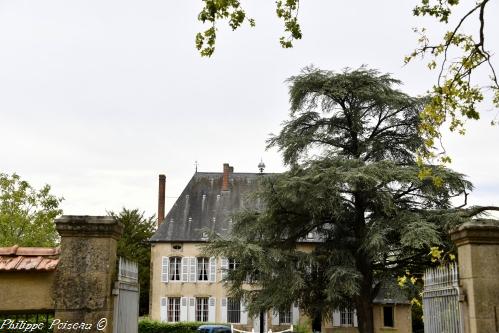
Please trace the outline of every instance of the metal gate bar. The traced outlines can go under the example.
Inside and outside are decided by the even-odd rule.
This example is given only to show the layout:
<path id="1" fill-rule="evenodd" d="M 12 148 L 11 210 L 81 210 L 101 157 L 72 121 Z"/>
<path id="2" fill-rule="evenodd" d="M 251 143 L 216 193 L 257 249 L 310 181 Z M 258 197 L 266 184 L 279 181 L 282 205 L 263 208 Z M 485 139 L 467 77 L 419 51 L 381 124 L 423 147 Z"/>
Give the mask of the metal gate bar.
<path id="1" fill-rule="evenodd" d="M 459 302 L 460 296 L 458 270 L 456 264 L 451 264 L 446 266 L 429 269 L 425 272 L 423 279 L 424 280 L 423 299 L 423 309 L 424 327 L 425 333 L 464 333 L 462 322 L 461 307 Z"/>

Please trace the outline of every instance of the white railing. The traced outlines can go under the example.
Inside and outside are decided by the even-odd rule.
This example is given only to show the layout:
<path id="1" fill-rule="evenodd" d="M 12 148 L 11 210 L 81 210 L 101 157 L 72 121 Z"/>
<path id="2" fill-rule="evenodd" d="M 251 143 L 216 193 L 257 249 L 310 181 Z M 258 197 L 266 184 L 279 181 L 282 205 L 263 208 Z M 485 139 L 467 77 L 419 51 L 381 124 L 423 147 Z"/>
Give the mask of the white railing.
<path id="1" fill-rule="evenodd" d="M 231 325 L 231 329 L 232 333 L 236 332 L 239 333 L 255 333 L 254 328 L 251 329 L 251 331 L 247 331 L 236 329 L 232 323 Z M 290 328 L 282 331 L 274 332 L 270 329 L 266 332 L 269 333 L 278 333 L 293 332 L 293 325 L 291 325 Z"/>
<path id="2" fill-rule="evenodd" d="M 452 264 L 447 266 L 434 268 L 426 270 L 423 279 L 424 283 L 423 296 L 423 306 L 424 328 L 425 333 L 463 333 L 463 323 L 461 314 L 459 281 L 457 265 Z"/>
<path id="3" fill-rule="evenodd" d="M 138 263 L 133 261 L 128 260 L 122 257 L 119 257 L 118 274 L 118 280 L 123 281 L 137 282 L 138 280 Z"/>

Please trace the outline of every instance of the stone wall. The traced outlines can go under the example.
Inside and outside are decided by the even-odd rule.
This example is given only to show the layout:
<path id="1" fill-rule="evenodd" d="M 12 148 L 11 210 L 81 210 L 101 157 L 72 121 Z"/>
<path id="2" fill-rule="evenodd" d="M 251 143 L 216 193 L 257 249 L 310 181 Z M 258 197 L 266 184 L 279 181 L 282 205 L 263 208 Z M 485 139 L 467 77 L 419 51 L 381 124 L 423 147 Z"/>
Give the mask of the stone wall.
<path id="1" fill-rule="evenodd" d="M 116 258 L 117 242 L 123 231 L 123 226 L 109 216 L 64 216 L 56 220 L 56 227 L 61 237 L 61 252 L 60 261 L 56 271 L 54 295 L 55 305 L 55 317 L 62 322 L 81 323 L 92 323 L 92 332 L 112 332 L 114 298 L 112 292 L 114 282 L 116 278 Z M 106 324 L 105 330 L 96 330 L 97 323 Z"/>
<path id="2" fill-rule="evenodd" d="M 499 332 L 499 221 L 491 220 L 477 220 L 462 225 L 451 233 L 451 237 L 458 249 L 460 284 L 464 297 L 462 304 L 465 329 L 465 333 Z"/>

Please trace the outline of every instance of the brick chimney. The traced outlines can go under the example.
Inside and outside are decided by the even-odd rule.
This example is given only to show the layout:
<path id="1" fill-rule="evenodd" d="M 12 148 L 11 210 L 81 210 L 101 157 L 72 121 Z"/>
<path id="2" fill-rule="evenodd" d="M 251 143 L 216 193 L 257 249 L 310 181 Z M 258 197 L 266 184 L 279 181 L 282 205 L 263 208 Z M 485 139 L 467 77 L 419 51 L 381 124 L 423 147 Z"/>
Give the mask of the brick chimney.
<path id="1" fill-rule="evenodd" d="M 159 176 L 159 180 L 158 201 L 158 220 L 157 224 L 159 226 L 163 221 L 165 217 L 165 182 L 166 178 L 165 175 L 161 174 Z"/>
<path id="2" fill-rule="evenodd" d="M 229 173 L 231 172 L 231 168 L 228 163 L 224 163 L 223 166 L 223 174 L 222 187 L 222 191 L 229 191 Z"/>

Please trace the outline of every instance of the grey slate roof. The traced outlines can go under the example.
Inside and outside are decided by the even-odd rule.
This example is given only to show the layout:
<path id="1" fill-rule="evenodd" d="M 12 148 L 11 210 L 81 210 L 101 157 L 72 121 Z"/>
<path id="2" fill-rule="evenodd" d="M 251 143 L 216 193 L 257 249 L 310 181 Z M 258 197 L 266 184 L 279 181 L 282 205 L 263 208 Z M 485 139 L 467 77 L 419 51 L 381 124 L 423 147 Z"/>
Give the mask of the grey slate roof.
<path id="1" fill-rule="evenodd" d="M 376 296 L 373 301 L 373 303 L 378 304 L 411 304 L 407 296 L 403 290 L 399 287 L 395 280 L 390 282 L 383 282 Z"/>
<path id="2" fill-rule="evenodd" d="M 191 179 L 155 233 L 149 241 L 154 242 L 170 242 L 174 241 L 191 242 L 205 241 L 202 232 L 206 230 L 224 235 L 230 232 L 233 214 L 244 209 L 261 209 L 259 200 L 250 200 L 248 196 L 258 188 L 259 179 L 270 174 L 242 173 L 229 173 L 229 191 L 222 191 L 222 183 L 223 173 L 196 172 Z"/>

